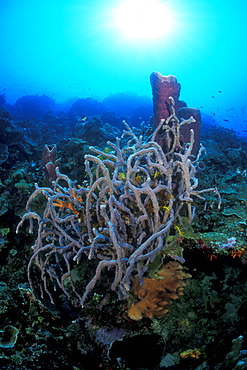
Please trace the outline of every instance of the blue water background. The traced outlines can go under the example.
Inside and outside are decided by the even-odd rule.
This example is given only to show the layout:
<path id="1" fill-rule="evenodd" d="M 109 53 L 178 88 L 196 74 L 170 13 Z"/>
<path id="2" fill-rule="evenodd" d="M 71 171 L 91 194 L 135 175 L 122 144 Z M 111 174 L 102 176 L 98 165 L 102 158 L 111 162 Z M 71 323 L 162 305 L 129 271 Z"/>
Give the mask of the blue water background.
<path id="1" fill-rule="evenodd" d="M 23 95 L 44 94 L 51 96 L 58 102 L 63 102 L 69 99 L 91 97 L 100 101 L 111 93 L 133 92 L 151 100 L 151 90 L 148 77 L 152 71 L 158 71 L 165 75 L 174 74 L 182 86 L 180 98 L 191 107 L 197 108 L 220 124 L 244 134 L 247 129 L 247 82 L 247 50 L 246 46 L 247 32 L 247 0 L 224 1 L 220 0 L 179 0 L 165 1 L 172 7 L 177 26 L 163 38 L 156 41 L 140 40 L 126 40 L 112 23 L 112 10 L 118 6 L 121 0 L 21 0 L 1 0 L 0 5 L 0 94 L 5 94 L 8 102 L 12 104 Z"/>

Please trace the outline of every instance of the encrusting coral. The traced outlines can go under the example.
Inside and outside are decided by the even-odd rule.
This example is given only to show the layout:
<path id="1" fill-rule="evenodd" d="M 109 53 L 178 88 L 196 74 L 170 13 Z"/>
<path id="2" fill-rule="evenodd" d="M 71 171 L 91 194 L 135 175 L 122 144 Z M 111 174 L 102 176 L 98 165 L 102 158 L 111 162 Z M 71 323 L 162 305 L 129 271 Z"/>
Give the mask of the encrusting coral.
<path id="1" fill-rule="evenodd" d="M 143 317 L 152 318 L 162 318 L 168 311 L 168 306 L 172 303 L 172 299 L 176 299 L 183 294 L 183 289 L 188 283 L 188 279 L 192 276 L 184 271 L 186 270 L 178 262 L 172 261 L 163 265 L 161 270 L 157 271 L 157 278 L 143 278 L 144 283 L 141 286 L 138 278 L 135 278 L 130 291 L 135 298 L 140 299 L 137 303 L 133 303 L 128 310 L 128 316 L 133 320 L 140 321 Z"/>

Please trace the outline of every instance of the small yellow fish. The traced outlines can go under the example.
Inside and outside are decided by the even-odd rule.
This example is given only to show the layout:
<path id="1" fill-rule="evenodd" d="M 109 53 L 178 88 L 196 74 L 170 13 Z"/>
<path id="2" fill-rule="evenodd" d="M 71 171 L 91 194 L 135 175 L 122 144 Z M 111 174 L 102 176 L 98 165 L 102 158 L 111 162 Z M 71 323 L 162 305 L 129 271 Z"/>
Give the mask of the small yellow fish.
<path id="1" fill-rule="evenodd" d="M 121 180 L 126 180 L 126 172 L 122 172 L 118 173 L 118 178 Z"/>
<path id="2" fill-rule="evenodd" d="M 111 147 L 107 146 L 104 148 L 103 149 L 104 154 L 105 153 L 114 154 L 114 151 Z"/>
<path id="3" fill-rule="evenodd" d="M 169 210 L 170 212 L 170 208 L 166 206 L 160 206 L 159 208 L 163 210 Z"/>
<path id="4" fill-rule="evenodd" d="M 175 225 L 174 227 L 177 231 L 179 235 L 179 236 L 183 236 L 184 234 L 181 229 L 178 225 Z"/>
<path id="5" fill-rule="evenodd" d="M 153 178 L 155 179 L 159 176 L 162 175 L 161 172 L 157 171 L 153 174 Z"/>
<path id="6" fill-rule="evenodd" d="M 139 184 L 141 184 L 143 181 L 143 177 L 139 174 L 137 174 L 134 178 L 135 181 Z"/>

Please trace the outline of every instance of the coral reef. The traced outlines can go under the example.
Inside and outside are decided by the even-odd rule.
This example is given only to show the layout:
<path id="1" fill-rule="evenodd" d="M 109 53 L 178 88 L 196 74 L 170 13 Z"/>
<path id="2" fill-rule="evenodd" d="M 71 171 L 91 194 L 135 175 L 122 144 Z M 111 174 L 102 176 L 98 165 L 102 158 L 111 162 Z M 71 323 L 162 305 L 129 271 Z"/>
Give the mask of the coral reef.
<path id="1" fill-rule="evenodd" d="M 8 148 L 9 147 L 5 144 L 0 143 L 0 164 L 1 164 L 7 160 L 9 155 Z"/>
<path id="2" fill-rule="evenodd" d="M 44 95 L 40 96 L 36 94 L 37 95 L 27 95 L 20 98 L 16 101 L 14 105 L 8 107 L 12 117 L 17 121 L 19 120 L 21 121 L 28 120 L 39 117 L 43 119 L 47 113 L 53 111 L 55 107 L 55 102 L 50 96 Z"/>
<path id="3" fill-rule="evenodd" d="M 203 199 L 201 194 L 211 191 L 219 195 L 216 188 L 196 190 L 197 185 L 196 170 L 199 156 L 192 162 L 190 158 L 194 142 L 193 130 L 191 130 L 190 144 L 185 148 L 179 144 L 180 125 L 174 111 L 174 101 L 171 97 L 171 107 L 172 115 L 165 121 L 161 121 L 150 140 L 145 142 L 142 137 L 137 137 L 127 124 L 122 139 L 130 138 L 124 145 L 118 139 L 116 144 L 109 142 L 109 150 L 103 151 L 90 147 L 95 155 L 85 155 L 85 166 L 90 184 L 86 187 L 77 186 L 68 176 L 62 174 L 56 169 L 57 177 L 52 189 L 37 186 L 27 203 L 27 212 L 23 217 L 17 228 L 17 233 L 25 220 L 30 220 L 30 231 L 33 232 L 33 220 L 38 222 L 37 238 L 33 248 L 33 254 L 28 266 L 28 279 L 33 292 L 41 291 L 41 297 L 48 297 L 53 304 L 54 284 L 58 286 L 70 300 L 77 299 L 82 306 L 98 281 L 110 271 L 110 288 L 118 293 L 118 298 L 127 298 L 133 278 L 137 276 L 141 283 L 148 266 L 160 251 L 169 251 L 176 240 L 175 236 L 190 224 L 194 216 L 193 202 L 195 197 Z M 91 279 L 87 284 L 83 293 L 78 291 L 72 277 L 73 266 L 83 260 L 85 255 L 91 263 Z M 154 141 L 161 124 L 172 136 L 167 153 Z M 33 205 L 39 195 L 43 195 L 46 206 L 42 215 L 34 212 Z M 37 273 L 33 274 L 33 265 L 40 270 L 41 284 L 38 289 L 33 279 L 37 279 Z M 182 260 L 180 256 L 172 255 L 174 259 Z M 181 122 L 188 125 L 193 119 Z"/>
<path id="4" fill-rule="evenodd" d="M 103 123 L 99 117 L 93 117 L 89 118 L 84 118 L 79 120 L 74 129 L 73 134 L 76 138 L 80 138 L 86 141 L 90 145 L 97 145 L 103 147 L 107 145 L 107 141 L 115 141 L 115 138 L 121 136 L 121 131 L 116 127 L 110 125 L 107 122 Z M 97 132 L 97 135 L 94 133 Z"/>
<path id="5" fill-rule="evenodd" d="M 138 278 L 135 278 L 130 291 L 135 298 L 139 299 L 138 303 L 133 303 L 128 310 L 128 316 L 134 320 L 139 320 L 144 317 L 151 318 L 161 318 L 168 312 L 168 308 L 173 299 L 177 299 L 183 292 L 184 286 L 186 286 L 191 275 L 185 272 L 179 262 L 171 261 L 162 266 L 161 270 L 157 271 L 157 278 L 144 278 L 141 286 Z"/>
<path id="6" fill-rule="evenodd" d="M 15 121 L 6 111 L 7 106 L 1 98 L 4 108 L 1 112 L 0 149 L 8 149 L 0 168 L 0 302 L 1 330 L 10 325 L 20 332 L 13 348 L 0 346 L 0 368 L 6 370 L 29 369 L 123 369 L 200 369 L 215 370 L 246 368 L 247 330 L 246 310 L 247 278 L 246 168 L 247 144 L 234 131 L 210 125 L 207 116 L 202 123 L 201 139 L 208 152 L 203 157 L 204 172 L 199 162 L 192 163 L 191 168 L 196 164 L 195 182 L 199 177 L 198 189 L 219 187 L 222 200 L 221 209 L 217 209 L 214 191 L 207 193 L 207 203 L 191 193 L 192 225 L 188 227 L 188 203 L 179 199 L 180 191 L 176 184 L 182 182 L 182 176 L 178 164 L 172 178 L 172 197 L 167 198 L 164 193 L 157 192 L 160 219 L 168 210 L 170 198 L 174 211 L 179 204 L 183 206 L 164 239 L 169 239 L 154 260 L 140 261 L 133 266 L 127 300 L 119 300 L 118 294 L 111 289 L 117 266 L 103 269 L 94 287 L 88 294 L 82 310 L 79 304 L 87 286 L 94 277 L 99 263 L 114 256 L 116 250 L 111 242 L 105 243 L 106 239 L 100 240 L 98 234 L 108 236 L 108 219 L 117 215 L 130 234 L 130 245 L 137 249 L 130 225 L 130 215 L 115 207 L 112 216 L 106 207 L 107 218 L 101 219 L 100 207 L 105 205 L 108 199 L 104 192 L 99 195 L 104 186 L 96 186 L 88 199 L 94 243 L 94 255 L 89 259 L 90 248 L 81 254 L 78 265 L 73 259 L 79 248 L 70 249 L 66 234 L 81 245 L 91 246 L 90 239 L 78 237 L 76 233 L 85 230 L 86 208 L 85 200 L 91 185 L 103 177 L 101 169 L 106 167 L 112 181 L 115 165 L 110 163 L 119 156 L 111 145 L 105 148 L 107 140 L 113 140 L 109 134 L 110 126 L 99 136 L 85 138 L 85 123 L 91 135 L 106 122 L 120 128 L 121 117 L 109 111 L 96 118 L 48 112 L 47 108 L 40 112 L 41 116 L 28 122 Z M 173 299 L 168 313 L 160 318 L 134 320 L 126 316 L 130 305 L 141 303 L 140 299 L 132 294 L 134 285 L 141 289 L 140 284 L 148 279 L 162 280 L 157 273 L 162 265 L 173 258 L 178 262 L 183 261 L 192 277 L 179 299 Z M 57 151 L 61 160 L 56 183 L 47 184 L 40 159 L 45 144 L 49 145 L 57 143 Z M 14 230 L 24 212 L 26 201 L 34 188 L 33 183 L 39 183 L 39 189 L 29 205 L 42 220 L 39 224 L 33 218 L 33 234 L 29 233 L 27 220 L 18 235 Z M 114 191 L 115 199 L 127 185 L 125 164 L 118 172 Z M 147 217 L 145 232 L 154 222 L 153 204 L 141 195 L 141 200 L 145 205 Z M 150 187 L 165 183 L 165 174 L 156 169 L 151 175 Z M 146 178 L 132 171 L 131 183 L 141 192 Z M 167 163 L 174 157 L 181 162 L 187 148 L 181 144 L 176 155 L 166 149 Z M 136 154 L 142 174 L 146 168 L 146 160 L 136 145 Z M 31 257 L 30 275 L 34 288 L 35 297 L 28 284 L 26 270 Z M 56 305 L 51 304 L 45 290 L 41 276 L 44 271 L 47 287 Z M 144 135 L 141 144 L 146 145 L 145 150 L 149 149 L 146 138 L 149 134 L 142 127 L 137 136 Z M 126 113 L 125 121 L 130 122 L 132 107 L 127 103 L 122 111 Z M 120 145 L 120 151 L 127 147 L 131 135 L 126 133 Z M 44 249 L 34 251 L 30 246 L 37 246 L 37 234 L 41 237 Z M 127 204 L 133 214 L 141 213 L 134 201 Z M 98 159 L 86 160 L 87 172 L 84 162 L 86 154 Z M 89 149 L 89 144 L 97 146 L 96 152 Z M 121 103 L 122 95 L 118 95 L 116 105 Z M 62 282 L 69 295 L 69 300 L 62 288 Z M 175 114 L 171 122 L 181 124 L 182 120 L 175 121 Z M 143 275 L 138 273 L 138 267 L 143 268 Z M 54 242 L 53 249 L 44 248 Z M 123 156 L 126 161 L 129 153 L 125 151 Z M 122 270 L 129 267 L 127 259 Z M 136 118 L 142 117 L 141 109 Z M 42 272 L 36 261 L 41 262 Z M 135 171 L 136 161 L 131 164 Z M 168 120 L 164 128 L 168 131 Z M 157 164 L 151 155 L 152 163 Z M 186 161 L 193 160 L 191 155 Z M 192 122 L 186 128 L 192 128 Z M 41 287 L 44 293 L 41 299 Z"/>
<path id="7" fill-rule="evenodd" d="M 83 117 L 88 116 L 100 115 L 103 111 L 104 109 L 103 104 L 94 99 L 90 98 L 82 99 L 78 99 L 74 102 L 69 110 L 69 114 L 71 115 L 75 115 Z"/>

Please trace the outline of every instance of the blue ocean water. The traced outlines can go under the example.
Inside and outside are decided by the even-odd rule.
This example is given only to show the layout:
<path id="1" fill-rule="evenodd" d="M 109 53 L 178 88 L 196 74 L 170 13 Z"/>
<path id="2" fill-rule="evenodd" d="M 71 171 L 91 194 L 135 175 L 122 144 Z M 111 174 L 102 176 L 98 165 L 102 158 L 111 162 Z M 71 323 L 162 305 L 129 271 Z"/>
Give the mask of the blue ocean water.
<path id="1" fill-rule="evenodd" d="M 186 101 L 188 106 L 201 109 L 203 113 L 212 116 L 219 124 L 245 134 L 247 129 L 246 104 L 247 54 L 245 46 L 247 26 L 244 15 L 247 9 L 246 0 L 226 1 L 196 0 L 187 0 L 159 1 L 168 9 L 160 19 L 155 0 L 151 1 L 150 15 L 145 15 L 144 24 L 140 24 L 144 4 L 133 0 L 124 15 L 121 4 L 127 1 L 115 0 L 107 0 L 103 2 L 99 0 L 45 0 L 41 1 L 23 0 L 2 0 L 0 4 L 0 37 L 1 41 L 0 58 L 0 93 L 5 94 L 8 102 L 12 104 L 20 97 L 34 94 L 50 96 L 60 103 L 73 98 L 94 98 L 100 101 L 110 94 L 132 92 L 151 100 L 151 90 L 149 82 L 150 72 L 157 71 L 165 75 L 175 75 L 182 86 L 181 99 Z M 164 33 L 149 38 L 155 26 L 163 22 Z M 130 23 L 134 19 L 137 28 L 130 28 Z M 119 19 L 119 9 L 123 18 Z"/>

